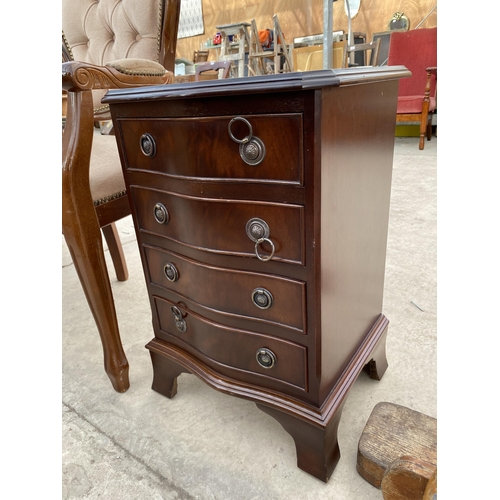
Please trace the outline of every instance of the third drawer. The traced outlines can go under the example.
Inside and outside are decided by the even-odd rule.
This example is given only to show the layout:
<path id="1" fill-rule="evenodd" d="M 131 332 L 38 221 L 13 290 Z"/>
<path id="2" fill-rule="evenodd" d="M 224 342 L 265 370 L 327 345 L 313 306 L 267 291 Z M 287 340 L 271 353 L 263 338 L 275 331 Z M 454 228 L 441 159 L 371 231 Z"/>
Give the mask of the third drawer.
<path id="1" fill-rule="evenodd" d="M 224 268 L 205 264 L 170 251 L 150 246 L 144 244 L 144 250 L 151 283 L 168 289 L 180 296 L 204 308 L 226 315 L 239 317 L 291 329 L 304 334 L 306 317 L 306 284 L 302 281 L 269 274 Z"/>

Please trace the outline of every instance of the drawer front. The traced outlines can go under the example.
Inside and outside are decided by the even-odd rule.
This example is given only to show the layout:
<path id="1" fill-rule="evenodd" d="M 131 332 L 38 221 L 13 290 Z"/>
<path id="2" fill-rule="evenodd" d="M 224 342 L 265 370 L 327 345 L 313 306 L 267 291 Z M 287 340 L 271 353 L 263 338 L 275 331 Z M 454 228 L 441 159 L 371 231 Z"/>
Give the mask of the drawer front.
<path id="1" fill-rule="evenodd" d="M 136 210 L 140 230 L 167 238 L 189 247 L 209 252 L 242 256 L 256 256 L 256 243 L 247 235 L 247 222 L 255 218 L 263 220 L 269 228 L 269 239 L 274 247 L 274 259 L 304 265 L 304 207 L 297 205 L 270 203 L 253 201 L 225 200 L 193 197 L 151 189 L 131 186 L 130 190 Z M 265 241 L 257 245 L 257 252 L 264 258 L 268 258 L 273 250 L 271 244 Z M 154 215 L 159 206 L 166 214 L 160 223 Z"/>
<path id="2" fill-rule="evenodd" d="M 282 381 L 306 390 L 306 348 L 288 341 L 282 340 L 265 335 L 257 334 L 250 331 L 232 329 L 211 321 L 189 311 L 185 308 L 158 297 L 154 297 L 160 330 L 160 336 L 165 335 L 165 340 L 172 336 L 190 352 L 194 351 L 201 360 L 212 366 L 232 369 L 242 372 L 247 372 Z M 268 364 L 272 358 L 272 366 L 266 368 L 259 363 L 258 359 L 264 364 Z M 172 311 L 172 307 L 177 307 L 176 314 Z"/>
<path id="3" fill-rule="evenodd" d="M 228 127 L 234 116 L 222 117 L 146 119 L 119 119 L 118 124 L 127 168 L 153 171 L 179 177 L 221 180 L 226 179 L 244 181 L 276 182 L 303 185 L 302 114 L 298 114 L 240 116 Z M 258 139 L 247 145 L 238 142 L 250 137 Z M 240 145 L 243 149 L 243 154 L 251 163 L 245 162 L 240 153 Z M 154 151 L 150 153 L 149 147 L 153 144 Z M 144 139 L 146 146 L 141 148 L 141 143 Z M 253 163 L 264 157 L 257 165 Z"/>
<path id="4" fill-rule="evenodd" d="M 144 250 L 152 283 L 168 289 L 197 304 L 223 314 L 234 315 L 257 321 L 276 324 L 305 333 L 305 282 L 258 273 L 209 266 L 174 253 L 146 246 Z"/>

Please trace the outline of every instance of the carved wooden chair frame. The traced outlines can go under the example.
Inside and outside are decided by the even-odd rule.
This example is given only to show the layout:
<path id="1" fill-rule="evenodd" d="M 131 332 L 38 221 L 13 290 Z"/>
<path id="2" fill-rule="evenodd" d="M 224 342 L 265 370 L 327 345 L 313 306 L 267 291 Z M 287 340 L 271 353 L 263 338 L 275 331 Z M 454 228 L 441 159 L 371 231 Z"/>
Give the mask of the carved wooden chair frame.
<path id="1" fill-rule="evenodd" d="M 67 93 L 67 114 L 62 140 L 62 231 L 99 332 L 103 349 L 105 370 L 117 392 L 125 392 L 129 387 L 129 365 L 121 342 L 114 302 L 105 259 L 101 231 L 106 239 L 118 280 L 127 280 L 128 273 L 117 231 L 114 222 L 131 213 L 126 191 L 116 193 L 104 199 L 94 200 L 91 191 L 90 170 L 92 146 L 94 134 L 94 123 L 109 110 L 106 106 L 95 110 L 92 91 L 172 83 L 180 6 L 180 0 L 158 0 L 162 8 L 158 45 L 160 62 L 123 59 L 103 66 L 70 60 L 74 57 L 63 33 L 63 56 L 62 73 L 62 87 Z"/>

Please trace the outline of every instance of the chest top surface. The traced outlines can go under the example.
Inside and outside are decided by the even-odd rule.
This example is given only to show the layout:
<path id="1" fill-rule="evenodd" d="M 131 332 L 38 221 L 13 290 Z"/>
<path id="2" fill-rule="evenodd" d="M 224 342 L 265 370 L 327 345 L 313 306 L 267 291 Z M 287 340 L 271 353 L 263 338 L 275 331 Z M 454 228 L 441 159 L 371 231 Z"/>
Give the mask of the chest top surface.
<path id="1" fill-rule="evenodd" d="M 254 93 L 271 93 L 286 90 L 299 90 L 316 89 L 326 87 L 335 87 L 380 81 L 405 78 L 411 76 L 410 70 L 403 66 L 384 66 L 380 67 L 366 67 L 289 73 L 205 81 L 146 87 L 110 90 L 101 102 L 110 104 L 126 101 L 136 101 L 166 99 L 175 99 L 187 97 L 208 97 L 218 95 L 230 95 Z"/>

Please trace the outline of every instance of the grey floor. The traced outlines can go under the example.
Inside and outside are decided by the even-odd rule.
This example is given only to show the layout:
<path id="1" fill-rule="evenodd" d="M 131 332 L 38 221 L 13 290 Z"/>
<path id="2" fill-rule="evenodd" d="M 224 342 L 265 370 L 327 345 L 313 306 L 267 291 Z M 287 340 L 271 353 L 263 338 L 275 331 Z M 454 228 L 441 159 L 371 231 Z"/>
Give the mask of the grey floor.
<path id="1" fill-rule="evenodd" d="M 387 401 L 403 405 L 433 417 L 437 417 L 436 318 L 437 137 L 433 137 L 420 152 L 417 138 L 396 138 L 383 314 L 390 320 L 387 348 L 389 367 L 382 381 L 378 382 L 361 373 L 345 405 L 339 429 L 340 461 L 327 485 L 296 468 L 294 441 L 276 421 L 259 410 L 253 403 L 217 393 L 191 374 L 179 376 L 178 394 L 171 401 L 151 390 L 152 370 L 148 351 L 143 347 L 153 336 L 149 303 L 131 218 L 120 221 L 119 227 L 130 272 L 129 281 L 119 282 L 111 275 L 122 340 L 130 365 L 131 388 L 122 395 L 114 391 L 104 371 L 99 337 L 68 252 L 63 240 L 62 289 L 62 439 L 62 490 L 64 499 L 111 499 L 115 500 L 150 499 L 250 500 L 297 499 L 382 500 L 382 493 L 359 476 L 356 470 L 356 458 L 358 441 L 373 408 L 378 402 Z"/>

